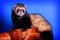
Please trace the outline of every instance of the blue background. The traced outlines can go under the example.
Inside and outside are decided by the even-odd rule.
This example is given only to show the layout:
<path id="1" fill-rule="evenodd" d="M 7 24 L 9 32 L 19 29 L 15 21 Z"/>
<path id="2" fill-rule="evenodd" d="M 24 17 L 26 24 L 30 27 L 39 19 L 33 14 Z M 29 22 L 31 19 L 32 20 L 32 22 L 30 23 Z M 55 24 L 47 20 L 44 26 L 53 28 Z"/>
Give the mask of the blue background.
<path id="1" fill-rule="evenodd" d="M 59 21 L 60 23 L 59 19 L 60 21 L 59 12 L 59 1 L 55 0 L 0 0 L 0 33 L 4 32 L 8 32 L 7 31 L 12 29 L 12 24 L 11 15 L 12 7 L 17 3 L 22 3 L 26 5 L 28 13 L 31 13 L 29 14 L 34 13 L 38 13 L 45 17 L 49 22 L 51 24 L 54 37 L 54 40 L 60 40 L 59 35 L 60 37 L 60 31 L 59 33 L 60 28 Z"/>

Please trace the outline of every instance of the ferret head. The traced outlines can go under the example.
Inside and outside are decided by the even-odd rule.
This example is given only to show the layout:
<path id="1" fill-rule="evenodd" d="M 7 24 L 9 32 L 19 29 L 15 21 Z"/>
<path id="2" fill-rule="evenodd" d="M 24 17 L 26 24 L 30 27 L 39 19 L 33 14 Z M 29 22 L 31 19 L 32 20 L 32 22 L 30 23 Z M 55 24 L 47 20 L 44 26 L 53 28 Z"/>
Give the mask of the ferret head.
<path id="1" fill-rule="evenodd" d="M 16 15 L 20 16 L 24 16 L 26 12 L 26 8 L 24 4 L 18 3 L 20 4 L 16 4 L 13 8 L 13 12 L 14 11 Z"/>

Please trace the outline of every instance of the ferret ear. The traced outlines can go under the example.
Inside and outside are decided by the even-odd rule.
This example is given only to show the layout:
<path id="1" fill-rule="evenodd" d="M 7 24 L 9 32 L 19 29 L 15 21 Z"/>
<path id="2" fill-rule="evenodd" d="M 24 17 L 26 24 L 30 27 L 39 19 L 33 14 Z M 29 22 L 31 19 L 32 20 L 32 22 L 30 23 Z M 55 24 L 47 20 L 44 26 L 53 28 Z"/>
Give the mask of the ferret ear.
<path id="1" fill-rule="evenodd" d="M 14 11 L 17 6 L 16 4 L 13 8 Z"/>
<path id="2" fill-rule="evenodd" d="M 27 6 L 23 6 L 26 8 L 27 8 Z"/>
<path id="3" fill-rule="evenodd" d="M 27 10 L 27 6 L 24 6 L 25 10 L 26 13 Z"/>

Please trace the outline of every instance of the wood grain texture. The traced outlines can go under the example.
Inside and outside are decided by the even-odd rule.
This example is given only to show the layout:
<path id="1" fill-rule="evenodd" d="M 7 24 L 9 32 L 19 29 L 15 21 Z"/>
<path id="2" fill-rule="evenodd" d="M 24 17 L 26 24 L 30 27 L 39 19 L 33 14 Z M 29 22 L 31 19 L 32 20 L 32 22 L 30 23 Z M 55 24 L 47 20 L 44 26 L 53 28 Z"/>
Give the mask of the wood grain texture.
<path id="1" fill-rule="evenodd" d="M 11 40 L 10 35 L 9 37 L 9 33 L 3 33 L 1 34 L 0 35 L 0 40 Z"/>
<path id="2" fill-rule="evenodd" d="M 32 24 L 33 27 L 37 28 L 37 30 L 41 31 L 39 32 L 47 31 L 51 31 L 51 27 L 45 19 L 40 15 L 37 14 L 33 15 L 34 14 L 30 15 L 30 17 Z"/>

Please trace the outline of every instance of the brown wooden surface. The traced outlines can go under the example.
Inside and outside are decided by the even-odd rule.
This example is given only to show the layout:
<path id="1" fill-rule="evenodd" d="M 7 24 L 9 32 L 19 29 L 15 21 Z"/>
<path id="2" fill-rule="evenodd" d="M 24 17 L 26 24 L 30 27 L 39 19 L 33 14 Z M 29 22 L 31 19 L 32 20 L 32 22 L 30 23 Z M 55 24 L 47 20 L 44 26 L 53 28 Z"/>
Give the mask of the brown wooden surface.
<path id="1" fill-rule="evenodd" d="M 35 28 L 30 28 L 24 31 L 20 29 L 13 30 L 7 33 L 4 33 L 0 34 L 0 40 L 33 40 L 37 39 L 38 40 L 40 36 L 40 33 L 37 33 Z"/>
<path id="2" fill-rule="evenodd" d="M 10 35 L 9 37 L 9 33 L 3 33 L 1 34 L 0 35 L 0 40 L 11 40 Z"/>
<path id="3" fill-rule="evenodd" d="M 46 31 L 51 31 L 52 30 L 50 25 L 47 20 L 42 17 L 41 15 L 35 14 L 36 15 L 32 14 L 31 13 L 30 17 L 32 24 L 33 27 L 37 28 L 37 30 L 41 32 Z"/>

